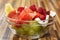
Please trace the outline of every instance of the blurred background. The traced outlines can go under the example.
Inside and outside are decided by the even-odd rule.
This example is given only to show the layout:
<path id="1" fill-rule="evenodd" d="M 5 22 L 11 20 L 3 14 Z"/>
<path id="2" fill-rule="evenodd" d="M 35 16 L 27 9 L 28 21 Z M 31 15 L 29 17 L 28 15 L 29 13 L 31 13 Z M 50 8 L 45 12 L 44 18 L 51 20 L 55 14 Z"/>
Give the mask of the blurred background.
<path id="1" fill-rule="evenodd" d="M 37 6 L 41 6 L 46 8 L 46 7 L 50 8 L 51 6 L 51 9 L 56 8 L 56 9 L 60 9 L 59 7 L 60 5 L 60 0 L 0 0 L 0 9 L 4 7 L 4 4 L 8 2 L 12 4 L 13 6 L 14 7 L 23 6 L 21 5 L 28 6 L 31 4 L 36 4 Z"/>
<path id="2" fill-rule="evenodd" d="M 35 4 L 35 5 L 44 7 L 48 9 L 49 7 L 50 11 L 52 9 L 60 9 L 59 7 L 60 5 L 60 0 L 0 0 L 0 9 L 4 7 L 5 3 L 9 3 L 8 2 L 12 4 L 12 6 L 16 8 L 16 7 L 21 6 L 29 6 L 31 4 Z"/>

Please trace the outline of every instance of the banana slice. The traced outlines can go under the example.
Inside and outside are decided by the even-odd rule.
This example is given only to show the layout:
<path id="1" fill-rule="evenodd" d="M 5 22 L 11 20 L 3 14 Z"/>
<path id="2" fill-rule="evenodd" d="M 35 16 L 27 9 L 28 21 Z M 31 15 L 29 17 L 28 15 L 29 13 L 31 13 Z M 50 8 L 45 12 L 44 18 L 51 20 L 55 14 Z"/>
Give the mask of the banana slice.
<path id="1" fill-rule="evenodd" d="M 8 4 L 5 4 L 5 12 L 7 16 L 8 14 L 12 9 L 13 11 L 13 8 L 11 4 L 10 3 L 6 3 Z"/>

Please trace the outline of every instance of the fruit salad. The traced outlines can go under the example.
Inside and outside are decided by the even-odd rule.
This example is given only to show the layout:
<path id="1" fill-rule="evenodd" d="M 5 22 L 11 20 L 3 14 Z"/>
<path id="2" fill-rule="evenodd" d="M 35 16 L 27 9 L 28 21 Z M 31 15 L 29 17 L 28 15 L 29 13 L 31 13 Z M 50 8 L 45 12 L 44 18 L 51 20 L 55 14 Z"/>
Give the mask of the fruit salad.
<path id="1" fill-rule="evenodd" d="M 41 7 L 37 8 L 34 4 L 29 6 L 30 7 L 19 7 L 15 9 L 10 5 L 12 4 L 6 4 L 5 6 L 5 10 L 8 22 L 11 24 L 11 28 L 15 30 L 17 34 L 18 33 L 21 37 L 21 35 L 34 35 L 39 34 L 40 35 L 43 31 L 43 33 L 49 29 L 47 28 L 46 28 L 49 22 L 50 18 L 54 18 L 56 14 L 55 12 L 54 15 L 52 11 L 48 11 L 44 8 Z"/>

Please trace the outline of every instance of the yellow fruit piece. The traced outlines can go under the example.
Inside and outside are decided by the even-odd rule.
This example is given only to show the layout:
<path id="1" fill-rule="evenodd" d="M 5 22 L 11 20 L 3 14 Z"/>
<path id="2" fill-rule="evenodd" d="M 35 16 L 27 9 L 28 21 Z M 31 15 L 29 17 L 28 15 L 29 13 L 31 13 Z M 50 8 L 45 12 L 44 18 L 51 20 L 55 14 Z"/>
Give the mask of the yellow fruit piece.
<path id="1" fill-rule="evenodd" d="M 7 16 L 8 14 L 12 9 L 13 11 L 13 8 L 11 4 L 10 3 L 6 3 L 8 4 L 5 4 L 5 12 Z"/>

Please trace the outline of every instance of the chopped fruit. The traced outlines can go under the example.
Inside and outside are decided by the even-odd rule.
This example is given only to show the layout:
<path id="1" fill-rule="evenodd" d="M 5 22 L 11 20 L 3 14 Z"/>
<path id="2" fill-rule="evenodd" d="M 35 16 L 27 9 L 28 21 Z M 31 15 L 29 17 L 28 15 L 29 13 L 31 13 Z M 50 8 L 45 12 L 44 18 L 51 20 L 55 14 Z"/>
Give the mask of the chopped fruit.
<path id="1" fill-rule="evenodd" d="M 9 13 L 9 12 L 13 10 L 13 8 L 10 3 L 7 3 L 5 6 L 5 11 L 7 16 Z"/>
<path id="2" fill-rule="evenodd" d="M 24 9 L 24 7 L 20 7 L 16 10 L 19 12 L 22 12 Z"/>
<path id="3" fill-rule="evenodd" d="M 36 11 L 37 10 L 35 5 L 31 5 L 29 8 L 33 11 Z"/>
<path id="4" fill-rule="evenodd" d="M 32 20 L 32 17 L 28 14 L 30 13 L 27 13 L 24 9 L 20 14 L 18 18 L 20 20 Z"/>
<path id="5" fill-rule="evenodd" d="M 50 11 L 47 11 L 48 16 L 50 13 Z"/>
<path id="6" fill-rule="evenodd" d="M 20 14 L 18 18 L 20 20 L 32 20 L 36 15 L 36 13 L 32 13 L 33 11 L 29 9 L 28 10 L 27 8 L 23 10 Z"/>
<path id="7" fill-rule="evenodd" d="M 36 32 L 41 30 L 41 28 L 40 24 L 39 24 L 36 22 L 30 22 L 29 25 L 32 29 Z"/>
<path id="8" fill-rule="evenodd" d="M 18 18 L 18 12 L 17 14 L 15 9 L 14 11 L 11 11 L 8 15 L 9 21 L 17 24 Z"/>
<path id="9" fill-rule="evenodd" d="M 18 20 L 17 19 L 9 18 L 9 21 L 13 23 L 16 23 Z"/>
<path id="10" fill-rule="evenodd" d="M 37 18 L 39 17 L 41 20 L 45 20 L 45 16 L 39 13 L 37 13 L 38 14 L 34 17 Z"/>
<path id="11" fill-rule="evenodd" d="M 35 22 L 36 21 L 40 24 L 42 25 L 40 26 L 46 27 L 48 22 L 49 17 L 48 16 L 47 14 L 46 19 L 47 20 L 43 20 L 43 21 L 39 19 L 41 18 L 35 18 Z"/>
<path id="12" fill-rule="evenodd" d="M 37 12 L 42 14 L 43 12 L 43 8 L 41 7 L 39 7 L 37 11 Z"/>
<path id="13" fill-rule="evenodd" d="M 37 15 L 35 11 L 34 13 L 29 13 L 29 14 L 32 18 L 32 19 Z"/>
<path id="14" fill-rule="evenodd" d="M 8 17 L 11 18 L 16 15 L 16 10 L 12 10 L 14 11 L 9 12 Z"/>
<path id="15" fill-rule="evenodd" d="M 30 13 L 34 12 L 30 9 L 28 8 L 27 8 L 23 10 L 25 10 L 25 12 Z"/>
<path id="16" fill-rule="evenodd" d="M 42 14 L 46 16 L 46 10 L 41 7 L 39 7 L 37 11 L 37 12 Z"/>
<path id="17" fill-rule="evenodd" d="M 24 20 L 32 20 L 32 18 L 33 17 L 29 16 L 29 14 L 26 14 L 22 16 L 21 19 Z"/>
<path id="18" fill-rule="evenodd" d="M 11 5 L 10 4 L 6 4 L 5 12 L 9 15 L 7 16 L 8 20 L 7 21 L 12 25 L 12 29 L 13 29 L 17 32 L 15 33 L 19 33 L 17 34 L 23 36 L 29 36 L 27 35 L 35 37 L 33 36 L 35 35 L 36 36 L 42 33 L 45 33 L 46 29 L 48 29 L 47 27 L 48 23 L 50 25 L 49 23 L 51 22 L 49 22 L 51 17 L 52 18 L 57 14 L 54 12 L 50 11 L 46 11 L 46 9 L 45 9 L 41 7 L 40 7 L 37 9 L 35 5 L 31 5 L 30 7 L 19 7 L 18 9 L 14 10 L 13 9 Z M 45 28 L 44 29 L 44 27 L 45 27 Z"/>
<path id="19" fill-rule="evenodd" d="M 21 28 L 21 25 L 14 24 L 13 27 L 17 28 Z"/>
<path id="20" fill-rule="evenodd" d="M 43 8 L 43 15 L 47 16 L 46 15 L 46 13 L 47 13 L 45 8 L 44 10 Z"/>

